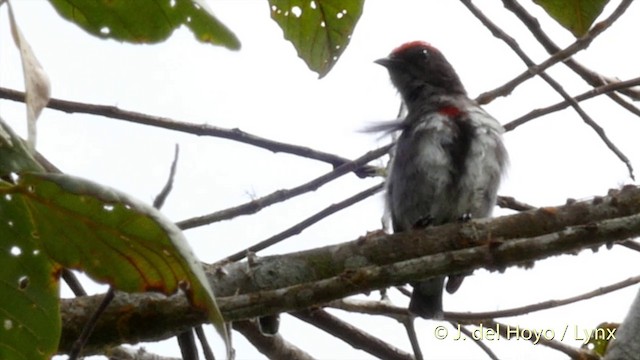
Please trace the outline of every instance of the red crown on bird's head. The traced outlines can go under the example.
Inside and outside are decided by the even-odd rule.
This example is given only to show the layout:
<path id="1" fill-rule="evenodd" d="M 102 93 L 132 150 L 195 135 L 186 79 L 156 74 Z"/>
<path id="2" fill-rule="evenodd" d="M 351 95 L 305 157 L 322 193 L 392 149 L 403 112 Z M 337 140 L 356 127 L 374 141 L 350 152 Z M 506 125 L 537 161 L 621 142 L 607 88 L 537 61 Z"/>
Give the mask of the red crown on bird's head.
<path id="1" fill-rule="evenodd" d="M 401 45 L 394 49 L 391 53 L 391 55 L 398 54 L 414 48 L 426 48 L 431 50 L 435 50 L 437 49 L 430 44 L 430 43 L 424 41 L 416 40 L 418 41 L 413 41 L 405 43 Z"/>

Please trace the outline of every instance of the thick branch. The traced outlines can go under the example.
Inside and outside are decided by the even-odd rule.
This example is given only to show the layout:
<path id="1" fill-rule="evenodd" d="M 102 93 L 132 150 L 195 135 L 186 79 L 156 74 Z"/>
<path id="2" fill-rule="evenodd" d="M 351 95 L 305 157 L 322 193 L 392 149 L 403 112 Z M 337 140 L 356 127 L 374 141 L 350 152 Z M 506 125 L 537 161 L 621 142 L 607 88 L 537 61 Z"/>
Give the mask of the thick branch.
<path id="1" fill-rule="evenodd" d="M 464 224 L 450 224 L 423 230 L 391 235 L 375 232 L 351 242 L 290 254 L 260 258 L 253 262 L 230 263 L 218 268 L 210 267 L 209 275 L 225 319 L 232 321 L 281 312 L 290 312 L 355 294 L 423 279 L 431 276 L 472 271 L 479 268 L 499 270 L 509 266 L 527 264 L 535 260 L 588 248 L 594 248 L 606 243 L 625 240 L 640 234 L 640 189 L 628 186 L 608 196 L 558 207 L 543 208 L 494 219 L 475 220 Z M 126 342 L 152 341 L 164 338 L 205 321 L 204 314 L 193 311 L 181 295 L 168 298 L 152 294 L 118 294 L 96 326 L 96 331 L 86 347 L 91 351 L 110 345 Z M 66 352 L 77 335 L 77 330 L 87 319 L 100 296 L 63 300 L 62 316 L 64 325 L 60 351 Z"/>

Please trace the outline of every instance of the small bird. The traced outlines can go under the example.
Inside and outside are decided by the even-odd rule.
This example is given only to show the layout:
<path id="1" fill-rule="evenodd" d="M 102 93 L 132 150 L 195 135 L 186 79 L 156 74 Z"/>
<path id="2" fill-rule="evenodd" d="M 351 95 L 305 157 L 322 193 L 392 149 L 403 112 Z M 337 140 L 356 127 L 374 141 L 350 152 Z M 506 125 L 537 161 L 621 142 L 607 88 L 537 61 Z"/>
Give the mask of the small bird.
<path id="1" fill-rule="evenodd" d="M 400 94 L 408 112 L 404 119 L 376 129 L 389 132 L 400 131 L 387 180 L 386 191 L 386 204 L 391 217 L 394 232 L 398 232 L 476 218 L 489 217 L 496 203 L 498 188 L 508 162 L 508 155 L 501 138 L 504 129 L 499 122 L 486 112 L 473 100 L 469 98 L 456 72 L 440 51 L 428 43 L 421 41 L 415 41 L 404 44 L 392 51 L 390 56 L 374 61 L 388 69 L 391 81 Z M 437 277 L 410 284 L 414 287 L 408 309 L 414 314 L 426 318 L 442 318 L 442 296 L 445 277 Z M 458 289 L 464 277 L 460 274 L 448 277 L 447 292 L 452 293 Z"/>

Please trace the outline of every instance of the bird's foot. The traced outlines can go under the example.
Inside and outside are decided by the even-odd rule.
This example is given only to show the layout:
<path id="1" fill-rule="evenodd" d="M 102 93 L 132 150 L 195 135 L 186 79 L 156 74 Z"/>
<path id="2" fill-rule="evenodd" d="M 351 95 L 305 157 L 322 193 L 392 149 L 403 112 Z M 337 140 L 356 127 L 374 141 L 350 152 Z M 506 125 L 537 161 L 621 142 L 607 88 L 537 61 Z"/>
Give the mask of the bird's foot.
<path id="1" fill-rule="evenodd" d="M 413 226 L 414 229 L 423 229 L 431 225 L 432 225 L 434 219 L 429 215 L 428 215 L 424 217 L 415 222 Z"/>

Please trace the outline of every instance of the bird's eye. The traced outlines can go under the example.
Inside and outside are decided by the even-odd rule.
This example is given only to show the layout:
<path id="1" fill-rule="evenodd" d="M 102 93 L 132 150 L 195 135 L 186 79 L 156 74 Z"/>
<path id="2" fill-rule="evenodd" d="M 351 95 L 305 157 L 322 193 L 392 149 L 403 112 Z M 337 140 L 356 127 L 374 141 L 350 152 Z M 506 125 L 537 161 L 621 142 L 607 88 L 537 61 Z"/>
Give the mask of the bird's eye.
<path id="1" fill-rule="evenodd" d="M 429 57 L 429 51 L 426 49 L 422 49 L 420 52 L 420 56 L 425 60 L 427 60 Z"/>

